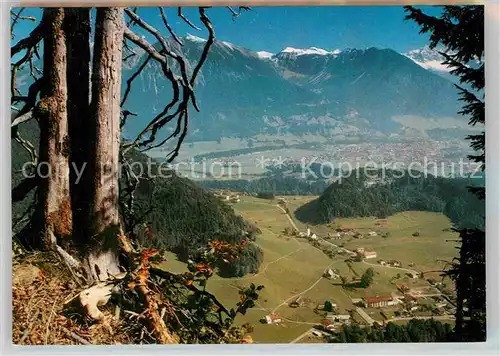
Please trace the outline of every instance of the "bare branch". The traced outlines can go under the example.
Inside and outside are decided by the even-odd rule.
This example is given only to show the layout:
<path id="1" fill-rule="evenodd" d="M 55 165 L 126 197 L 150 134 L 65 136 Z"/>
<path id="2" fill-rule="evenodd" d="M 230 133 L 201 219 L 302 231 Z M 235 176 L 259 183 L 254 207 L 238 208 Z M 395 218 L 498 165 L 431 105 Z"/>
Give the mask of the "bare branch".
<path id="1" fill-rule="evenodd" d="M 208 56 L 209 50 L 215 39 L 215 32 L 211 22 L 205 12 L 206 7 L 199 7 L 200 19 L 208 31 L 209 35 L 199 60 L 194 69 L 190 79 L 187 72 L 187 62 L 182 55 L 173 52 L 169 49 L 169 45 L 160 32 L 142 19 L 136 14 L 126 9 L 127 15 L 139 26 L 154 36 L 163 48 L 159 52 L 150 43 L 127 28 L 125 30 L 125 38 L 136 44 L 149 54 L 149 58 L 159 62 L 165 76 L 172 83 L 173 98 L 160 113 L 155 116 L 149 123 L 137 136 L 133 142 L 125 144 L 123 148 L 124 154 L 133 147 L 144 147 L 141 153 L 163 145 L 172 138 L 179 137 L 176 146 L 167 156 L 167 161 L 171 162 L 178 155 L 180 147 L 187 134 L 189 119 L 188 107 L 190 100 L 196 110 L 199 111 L 193 89 L 197 77 Z M 158 144 L 150 146 L 156 140 L 156 136 L 159 130 L 176 118 L 177 124 L 175 130 Z M 168 57 L 172 58 L 177 61 L 181 74 L 180 78 L 176 77 L 168 65 Z M 129 79 L 125 99 L 129 94 L 131 83 L 147 63 L 143 63 L 133 76 Z M 160 7 L 160 13 L 165 26 L 174 37 L 174 33 L 168 23 L 164 11 Z M 183 16 L 181 7 L 178 14 L 184 21 L 194 28 L 191 22 Z M 170 110 L 178 103 L 176 110 L 170 114 Z M 182 101 L 180 99 L 182 89 Z M 146 134 L 150 137 L 145 138 Z"/>
<path id="2" fill-rule="evenodd" d="M 26 113 L 22 115 L 16 117 L 16 118 L 11 124 L 11 128 L 15 126 L 17 126 L 32 119 L 33 117 L 32 109 Z"/>
<path id="3" fill-rule="evenodd" d="M 185 17 L 182 12 L 182 7 L 178 7 L 178 16 L 186 22 L 189 26 L 198 31 L 202 30 L 201 29 L 193 24 L 190 20 Z"/>
<path id="4" fill-rule="evenodd" d="M 13 10 L 10 11 L 12 19 L 11 27 L 10 31 L 11 35 L 11 38 L 14 39 L 15 37 L 14 33 L 14 29 L 17 23 L 20 19 L 31 20 L 31 21 L 35 21 L 37 20 L 33 17 L 29 17 L 21 16 L 25 9 L 23 6 L 17 13 Z"/>
<path id="5" fill-rule="evenodd" d="M 128 116 L 137 116 L 137 113 L 134 113 L 127 110 L 121 112 L 123 116 L 120 123 L 120 128 L 122 128 L 125 124 Z"/>
<path id="6" fill-rule="evenodd" d="M 126 101 L 131 89 L 131 85 L 132 83 L 135 79 L 142 71 L 146 66 L 152 57 L 149 55 L 144 61 L 135 73 L 126 81 L 127 85 L 123 98 L 121 102 L 120 107 L 124 107 L 123 106 Z"/>
<path id="7" fill-rule="evenodd" d="M 194 70 L 190 82 L 191 85 L 194 85 L 197 76 L 206 59 L 208 55 L 209 50 L 215 39 L 215 32 L 212 24 L 208 17 L 206 16 L 204 8 L 199 8 L 200 18 L 203 23 L 209 32 L 209 36 L 205 44 L 200 60 Z"/>
<path id="8" fill-rule="evenodd" d="M 183 46 L 183 44 L 179 39 L 169 24 L 167 20 L 166 16 L 162 7 L 159 7 L 160 12 L 162 19 L 163 22 L 165 26 L 171 35 L 174 39 L 179 45 Z"/>
<path id="9" fill-rule="evenodd" d="M 125 9 L 125 13 L 133 19 L 140 27 L 144 29 L 150 33 L 158 40 L 162 47 L 162 51 L 161 52 L 172 58 L 174 58 L 178 63 L 180 67 L 181 74 L 187 86 L 191 89 L 187 76 L 186 65 L 184 59 L 180 55 L 173 52 L 167 47 L 169 47 L 165 39 L 158 30 L 139 17 L 139 16 L 127 9 Z M 166 61 L 165 59 L 165 63 L 169 63 Z"/>
<path id="10" fill-rule="evenodd" d="M 124 31 L 124 37 L 125 37 L 140 47 L 148 53 L 152 57 L 159 62 L 163 64 L 167 64 L 167 59 L 162 55 L 150 44 L 145 40 L 126 27 Z"/>
<path id="11" fill-rule="evenodd" d="M 33 54 L 33 47 L 30 47 L 26 52 L 24 56 L 19 60 L 12 65 L 11 74 L 11 95 L 12 97 L 16 96 L 16 78 L 17 72 L 21 66 L 29 60 Z"/>
<path id="12" fill-rule="evenodd" d="M 45 24 L 45 22 L 42 18 L 42 20 L 29 35 L 25 38 L 21 40 L 15 45 L 11 49 L 11 57 L 23 50 L 29 48 L 34 47 L 37 43 L 41 41 Z"/>
<path id="13" fill-rule="evenodd" d="M 132 18 L 129 22 L 127 22 L 126 26 L 128 27 L 132 27 L 134 24 L 134 22 Z M 133 7 L 131 11 L 136 14 L 137 12 L 137 7 Z"/>
<path id="14" fill-rule="evenodd" d="M 231 6 L 226 6 L 227 9 L 231 12 L 233 21 L 235 21 L 235 19 L 241 15 L 242 10 L 247 11 L 251 11 L 251 8 L 247 6 L 240 6 L 239 5 L 237 13 Z"/>

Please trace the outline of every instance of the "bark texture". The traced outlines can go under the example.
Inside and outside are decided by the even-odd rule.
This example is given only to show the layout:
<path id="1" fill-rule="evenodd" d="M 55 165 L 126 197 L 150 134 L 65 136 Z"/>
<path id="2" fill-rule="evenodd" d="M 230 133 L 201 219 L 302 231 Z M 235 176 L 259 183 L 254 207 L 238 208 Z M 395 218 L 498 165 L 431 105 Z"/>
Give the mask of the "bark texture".
<path id="1" fill-rule="evenodd" d="M 72 226 L 71 204 L 69 197 L 69 168 L 68 164 L 69 150 L 69 143 L 67 113 L 66 107 L 67 99 L 66 71 L 67 67 L 66 39 L 63 27 L 64 19 L 64 8 L 46 8 L 44 12 L 44 20 L 47 24 L 47 30 L 44 36 L 44 69 L 43 84 L 40 101 L 35 109 L 34 115 L 38 119 L 41 130 L 40 137 L 40 150 L 39 171 L 40 175 L 39 196 L 39 208 L 42 236 L 43 247 L 51 247 L 61 239 L 71 234 Z"/>
<path id="2" fill-rule="evenodd" d="M 87 255 L 85 259 L 88 272 L 91 277 L 98 280 L 104 280 L 110 275 L 119 273 L 118 264 L 118 237 L 121 233 L 119 210 L 119 189 L 118 184 L 119 166 L 120 130 L 120 101 L 122 57 L 122 46 L 124 26 L 123 8 L 97 8 L 92 75 L 92 99 L 90 109 L 90 131 L 88 139 L 87 155 L 89 166 L 85 171 L 91 174 L 85 178 L 89 185 L 89 195 L 87 199 L 90 222 L 89 226 L 88 247 Z"/>

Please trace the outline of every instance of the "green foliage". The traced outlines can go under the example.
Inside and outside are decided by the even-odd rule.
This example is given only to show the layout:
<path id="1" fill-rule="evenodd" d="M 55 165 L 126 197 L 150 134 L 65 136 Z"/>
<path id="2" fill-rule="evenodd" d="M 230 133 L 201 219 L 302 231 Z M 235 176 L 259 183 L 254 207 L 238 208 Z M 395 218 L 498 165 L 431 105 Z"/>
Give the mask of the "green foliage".
<path id="1" fill-rule="evenodd" d="M 363 288 L 368 288 L 371 284 L 373 281 L 374 272 L 373 268 L 368 268 L 363 274 L 361 277 L 360 284 Z"/>
<path id="2" fill-rule="evenodd" d="M 420 320 L 414 319 L 409 321 L 407 325 L 398 325 L 390 322 L 384 327 L 367 327 L 361 328 L 359 325 L 345 326 L 342 331 L 334 333 L 329 340 L 330 343 L 372 343 L 376 342 L 383 343 L 414 342 L 447 342 L 452 341 L 452 330 L 449 324 L 444 324 L 438 321 L 430 319 L 426 320 Z"/>
<path id="3" fill-rule="evenodd" d="M 328 312 L 332 312 L 333 310 L 333 306 L 331 302 L 327 300 L 324 303 L 324 308 L 323 306 L 324 311 Z"/>
<path id="4" fill-rule="evenodd" d="M 214 272 L 216 264 L 238 258 L 239 254 L 246 244 L 234 245 L 219 241 L 213 241 L 206 247 L 201 249 L 194 259 L 188 262 L 188 271 L 181 274 L 175 274 L 156 268 L 150 268 L 150 274 L 158 276 L 157 285 L 170 308 L 166 319 L 168 328 L 180 337 L 182 343 L 190 344 L 201 343 L 240 343 L 245 342 L 245 336 L 252 331 L 252 326 L 248 323 L 239 327 L 234 325 L 235 318 L 239 315 L 245 315 L 248 309 L 254 307 L 258 298 L 258 294 L 264 287 L 251 284 L 246 288 L 239 290 L 239 302 L 232 308 L 227 308 L 214 295 L 207 291 L 207 285 Z"/>

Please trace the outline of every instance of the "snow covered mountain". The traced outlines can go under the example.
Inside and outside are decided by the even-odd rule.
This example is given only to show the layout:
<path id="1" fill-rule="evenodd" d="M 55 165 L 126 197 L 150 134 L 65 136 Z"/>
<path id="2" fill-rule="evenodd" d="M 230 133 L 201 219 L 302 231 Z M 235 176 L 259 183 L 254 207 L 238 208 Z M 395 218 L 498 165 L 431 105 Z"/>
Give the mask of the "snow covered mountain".
<path id="1" fill-rule="evenodd" d="M 417 64 L 425 69 L 438 72 L 443 72 L 448 73 L 451 69 L 446 65 L 442 64 L 444 57 L 436 50 L 431 49 L 427 46 L 417 49 L 412 50 L 404 54 L 404 55 L 412 60 Z"/>
<path id="2" fill-rule="evenodd" d="M 236 136 L 251 136 L 264 133 L 274 134 L 278 127 L 281 133 L 331 135 L 346 131 L 368 139 L 380 134 L 388 137 L 402 128 L 395 118 L 403 116 L 425 117 L 433 119 L 455 117 L 459 106 L 453 83 L 437 74 L 440 67 L 430 64 L 440 60 L 428 50 L 412 51 L 404 55 L 390 49 L 371 48 L 365 49 L 323 49 L 315 47 L 303 49 L 287 47 L 275 54 L 265 51 L 253 51 L 225 41 L 216 40 L 198 77 L 195 90 L 200 109 L 199 113 L 192 111 L 190 123 L 190 140 L 213 140 L 221 137 Z M 151 61 L 138 78 L 127 103 L 127 109 L 146 117 L 156 114 L 164 108 L 166 98 L 171 97 L 171 87 L 156 64 Z M 170 39 L 171 50 L 184 55 L 191 63 L 191 69 L 198 60 L 206 40 L 193 35 L 182 37 L 183 47 Z M 139 128 L 131 119 L 125 131 L 133 135 Z M 125 70 L 132 73 L 142 61 L 138 60 Z"/>

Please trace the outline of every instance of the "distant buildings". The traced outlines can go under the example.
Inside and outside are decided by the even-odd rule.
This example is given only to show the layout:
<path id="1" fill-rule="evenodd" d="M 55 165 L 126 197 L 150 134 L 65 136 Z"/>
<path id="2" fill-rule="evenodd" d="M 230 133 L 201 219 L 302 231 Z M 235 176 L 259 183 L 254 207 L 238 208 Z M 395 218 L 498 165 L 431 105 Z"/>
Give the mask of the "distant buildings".
<path id="1" fill-rule="evenodd" d="M 274 324 L 279 323 L 281 322 L 281 318 L 279 314 L 275 313 L 271 313 L 271 314 L 265 316 L 266 323 L 269 324 Z"/>
<path id="2" fill-rule="evenodd" d="M 363 248 L 357 248 L 355 251 L 357 255 L 363 258 L 368 259 L 376 258 L 377 257 L 377 253 L 374 251 L 368 251 Z"/>
<path id="3" fill-rule="evenodd" d="M 336 279 L 340 277 L 340 275 L 331 269 L 328 269 L 324 272 L 323 277 L 330 279 Z"/>
<path id="4" fill-rule="evenodd" d="M 397 304 L 397 300 L 395 299 L 391 296 L 375 296 L 373 297 L 367 297 L 362 299 L 364 306 L 368 308 L 377 308 L 391 306 Z"/>
<path id="5" fill-rule="evenodd" d="M 330 314 L 326 316 L 326 319 L 332 322 L 344 322 L 350 321 L 351 317 L 351 315 L 347 314 L 344 315 Z"/>

